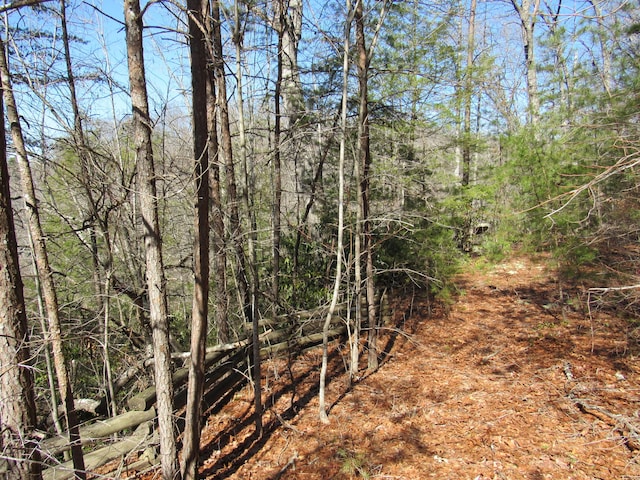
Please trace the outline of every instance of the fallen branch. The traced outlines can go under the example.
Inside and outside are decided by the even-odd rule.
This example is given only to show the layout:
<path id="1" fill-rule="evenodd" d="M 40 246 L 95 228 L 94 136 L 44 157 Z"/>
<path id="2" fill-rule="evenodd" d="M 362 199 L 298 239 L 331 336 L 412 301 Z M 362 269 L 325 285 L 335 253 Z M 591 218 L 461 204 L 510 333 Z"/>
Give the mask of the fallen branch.
<path id="1" fill-rule="evenodd" d="M 640 284 L 632 285 L 616 287 L 593 287 L 588 289 L 588 292 L 603 294 L 613 291 L 620 291 L 636 289 L 640 289 Z"/>
<path id="2" fill-rule="evenodd" d="M 640 450 L 640 429 L 629 420 L 629 418 L 619 414 L 612 413 L 602 407 L 591 404 L 584 400 L 576 398 L 570 398 L 583 413 L 587 413 L 597 418 L 616 429 L 622 436 L 626 446 L 631 450 Z"/>
<path id="3" fill-rule="evenodd" d="M 292 467 L 295 471 L 295 462 L 297 459 L 297 455 L 298 457 L 297 451 L 293 453 L 293 454 L 289 459 L 287 463 L 282 467 L 278 473 L 278 474 L 273 478 L 278 479 L 282 478 L 289 468 Z"/>
<path id="4" fill-rule="evenodd" d="M 133 434 L 129 437 L 93 452 L 84 455 L 85 467 L 87 471 L 92 471 L 108 462 L 142 447 L 149 436 L 152 426 L 151 422 L 146 422 L 139 425 Z M 75 472 L 72 461 L 68 461 L 55 466 L 50 467 L 42 472 L 43 480 L 66 480 L 74 477 Z"/>
<path id="5" fill-rule="evenodd" d="M 85 445 L 114 434 L 123 430 L 136 427 L 142 423 L 151 420 L 155 417 L 155 408 L 145 411 L 131 411 L 106 420 L 102 420 L 80 429 L 81 444 Z M 68 438 L 59 436 L 43 441 L 40 446 L 42 453 L 53 456 L 70 449 Z"/>

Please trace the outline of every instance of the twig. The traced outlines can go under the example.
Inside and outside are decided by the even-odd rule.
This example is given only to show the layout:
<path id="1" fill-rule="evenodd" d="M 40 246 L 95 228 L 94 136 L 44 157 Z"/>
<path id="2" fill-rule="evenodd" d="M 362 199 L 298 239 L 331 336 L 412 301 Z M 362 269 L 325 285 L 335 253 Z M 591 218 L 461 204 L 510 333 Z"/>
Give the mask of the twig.
<path id="1" fill-rule="evenodd" d="M 626 446 L 631 450 L 640 450 L 640 431 L 628 418 L 622 415 L 612 413 L 602 407 L 591 404 L 584 400 L 576 398 L 570 398 L 582 412 L 590 414 L 601 420 L 607 424 L 615 428 L 622 436 Z"/>
<path id="2" fill-rule="evenodd" d="M 277 412 L 274 412 L 276 417 L 283 427 L 292 430 L 297 433 L 299 434 L 303 434 L 305 432 L 303 432 L 299 429 L 288 422 Z"/>
<path id="3" fill-rule="evenodd" d="M 617 287 L 597 287 L 589 288 L 588 291 L 590 292 L 603 294 L 612 291 L 619 291 L 635 289 L 640 289 L 640 284 L 636 284 L 638 285 L 633 285 Z"/>
<path id="4" fill-rule="evenodd" d="M 287 471 L 289 467 L 293 466 L 295 470 L 295 463 L 298 454 L 295 450 L 293 454 L 290 458 L 287 463 L 288 464 L 285 464 L 274 478 L 274 480 L 278 480 L 278 479 L 282 478 L 283 474 Z"/>

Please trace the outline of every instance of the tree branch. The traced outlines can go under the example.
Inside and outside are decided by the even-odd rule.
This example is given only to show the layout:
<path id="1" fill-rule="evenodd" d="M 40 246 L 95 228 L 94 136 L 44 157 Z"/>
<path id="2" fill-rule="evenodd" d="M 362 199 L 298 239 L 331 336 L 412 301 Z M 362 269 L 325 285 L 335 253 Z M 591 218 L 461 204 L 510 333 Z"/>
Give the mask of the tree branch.
<path id="1" fill-rule="evenodd" d="M 16 0 L 10 3 L 0 6 L 0 14 L 5 12 L 23 7 L 30 6 L 36 6 L 46 2 L 51 1 L 52 0 Z"/>

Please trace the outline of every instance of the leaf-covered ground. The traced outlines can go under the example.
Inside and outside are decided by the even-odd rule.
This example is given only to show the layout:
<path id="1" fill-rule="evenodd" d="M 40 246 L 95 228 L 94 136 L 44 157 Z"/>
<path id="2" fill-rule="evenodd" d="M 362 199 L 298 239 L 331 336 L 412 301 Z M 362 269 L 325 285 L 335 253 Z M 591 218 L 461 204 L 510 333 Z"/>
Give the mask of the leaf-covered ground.
<path id="1" fill-rule="evenodd" d="M 368 478 L 405 479 L 640 479 L 640 417 L 640 375 L 636 331 L 627 321 L 588 309 L 582 296 L 562 288 L 546 261 L 518 258 L 484 271 L 476 269 L 458 278 L 460 294 L 447 310 L 418 297 L 406 298 L 393 306 L 393 325 L 388 325 L 382 343 L 387 355 L 378 371 L 362 378 L 349 390 L 343 374 L 347 351 L 334 350 L 331 362 L 332 376 L 328 389 L 330 425 L 318 422 L 317 391 L 320 355 L 315 349 L 289 362 L 282 360 L 265 364 L 265 435 L 257 442 L 252 435 L 252 393 L 247 389 L 236 393 L 234 399 L 209 417 L 204 431 L 201 472 L 205 478 L 255 479 L 313 479 Z M 159 477 L 158 472 L 147 472 L 147 478 Z"/>

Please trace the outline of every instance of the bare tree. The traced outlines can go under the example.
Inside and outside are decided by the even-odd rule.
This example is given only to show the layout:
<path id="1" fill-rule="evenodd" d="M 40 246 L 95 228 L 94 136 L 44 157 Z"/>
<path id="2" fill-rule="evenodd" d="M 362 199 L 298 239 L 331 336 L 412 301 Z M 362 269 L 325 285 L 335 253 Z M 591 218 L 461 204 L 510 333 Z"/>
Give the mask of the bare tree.
<path id="1" fill-rule="evenodd" d="M 237 189 L 229 114 L 223 55 L 220 13 L 220 5 L 218 0 L 213 0 L 212 9 L 213 66 L 215 74 L 217 90 L 217 103 L 220 123 L 221 139 L 221 148 L 224 158 L 228 205 L 229 223 L 231 234 L 231 239 L 236 255 L 236 280 L 238 287 L 238 295 L 245 322 L 252 324 L 255 339 L 258 331 L 258 318 L 254 310 L 255 304 L 252 299 L 252 294 L 256 279 L 252 278 L 247 268 L 243 243 L 243 237 L 239 214 L 239 203 Z M 261 370 L 259 350 L 259 345 L 254 341 L 253 352 L 253 367 L 255 393 L 254 397 L 255 407 L 256 434 L 261 436 L 262 424 L 261 379 Z"/>
<path id="2" fill-rule="evenodd" d="M 359 204 L 356 229 L 357 235 L 356 246 L 361 247 L 365 260 L 365 275 L 366 298 L 368 329 L 368 371 L 378 369 L 377 340 L 377 316 L 375 298 L 375 283 L 373 257 L 373 248 L 370 212 L 370 177 L 372 158 L 370 144 L 370 125 L 368 89 L 370 64 L 377 40 L 387 12 L 387 0 L 382 2 L 377 24 L 369 47 L 366 46 L 364 9 L 363 0 L 359 0 L 356 4 L 354 15 L 356 30 L 357 65 L 358 73 L 359 94 L 358 125 L 358 158 L 355 169 Z M 361 306 L 361 291 L 362 283 L 359 278 L 362 270 L 360 258 L 361 252 L 356 248 L 356 275 L 357 309 Z M 352 352 L 352 375 L 357 369 L 357 350 L 358 346 L 356 341 L 356 352 Z M 356 324 L 360 322 L 361 315 L 357 314 Z M 359 332 L 359 324 L 355 330 Z"/>
<path id="3" fill-rule="evenodd" d="M 38 275 L 41 284 L 48 321 L 48 338 L 51 343 L 58 382 L 59 391 L 65 410 L 74 467 L 75 476 L 82 479 L 86 478 L 83 454 L 78 429 L 78 421 L 73 398 L 73 392 L 64 356 L 59 308 L 56 289 L 54 284 L 38 207 L 33 178 L 21 125 L 21 120 L 15 100 L 4 42 L 0 40 L 0 73 L 4 99 L 17 161 L 20 173 L 29 231 L 33 241 L 35 261 Z"/>
<path id="4" fill-rule="evenodd" d="M 110 236 L 106 221 L 102 221 L 95 197 L 90 185 L 90 152 L 85 137 L 84 129 L 77 96 L 75 75 L 72 64 L 66 9 L 66 0 L 60 0 L 60 10 L 62 37 L 70 99 L 73 115 L 73 145 L 78 155 L 80 162 L 81 183 L 86 197 L 89 222 L 90 249 L 93 265 L 94 287 L 99 308 L 104 314 L 105 321 L 102 326 L 104 365 L 106 377 L 106 389 L 109 406 L 113 415 L 117 415 L 109 349 L 109 328 L 110 304 L 109 293 L 111 282 L 112 252 L 110 246 Z M 106 272 L 104 281 L 101 274 L 101 263 L 99 255 L 97 237 L 99 233 L 107 246 L 104 264 Z M 105 283 L 104 294 L 101 285 Z"/>
<path id="5" fill-rule="evenodd" d="M 322 423 L 328 423 L 325 394 L 326 380 L 328 365 L 328 332 L 339 298 L 342 279 L 344 221 L 345 175 L 345 164 L 348 97 L 349 63 L 350 39 L 351 26 L 354 14 L 351 0 L 346 0 L 346 15 L 343 44 L 343 74 L 340 127 L 341 131 L 338 174 L 339 179 L 338 194 L 338 220 L 337 243 L 335 248 L 336 256 L 336 269 L 331 303 L 323 327 L 322 361 L 319 384 L 319 418 Z"/>
<path id="6" fill-rule="evenodd" d="M 535 40 L 534 31 L 539 13 L 540 5 L 540 0 L 521 0 L 521 4 L 515 0 L 510 0 L 513 6 L 518 15 L 522 29 L 524 53 L 526 72 L 526 81 L 529 104 L 529 122 L 533 125 L 537 124 L 540 110 L 540 101 L 538 91 L 535 52 Z"/>
<path id="7" fill-rule="evenodd" d="M 280 92 L 275 99 L 279 111 L 274 119 L 279 123 L 280 128 L 275 130 L 281 137 L 279 142 L 274 141 L 275 154 L 280 154 L 282 159 L 285 163 L 280 174 L 281 189 L 279 193 L 281 214 L 286 215 L 294 212 L 299 215 L 301 194 L 302 190 L 301 179 L 303 171 L 302 159 L 300 154 L 301 138 L 301 129 L 295 129 L 305 109 L 298 62 L 298 53 L 302 30 L 303 6 L 302 0 L 273 0 L 274 16 L 273 26 L 278 35 L 278 46 L 279 80 L 276 87 Z"/>
<path id="8" fill-rule="evenodd" d="M 467 38 L 467 55 L 465 73 L 464 90 L 464 101 L 463 138 L 462 161 L 462 178 L 461 182 L 463 186 L 468 186 L 470 181 L 471 163 L 471 114 L 473 91 L 473 82 L 475 47 L 475 34 L 476 0 L 471 0 L 469 14 Z"/>
<path id="9" fill-rule="evenodd" d="M 124 9 L 127 51 L 132 112 L 133 131 L 137 165 L 140 206 L 146 257 L 146 270 L 147 292 L 149 300 L 149 311 L 155 361 L 154 368 L 157 399 L 161 462 L 164 480 L 172 480 L 178 477 L 177 461 L 173 415 L 173 388 L 171 374 L 171 354 L 169 340 L 168 310 L 166 296 L 166 285 L 162 255 L 162 244 L 158 216 L 155 169 L 151 139 L 152 133 L 147 94 L 143 47 L 143 20 L 138 0 L 126 0 Z"/>
<path id="10" fill-rule="evenodd" d="M 282 1 L 277 1 L 277 11 L 278 17 L 277 24 L 281 27 L 278 29 L 277 60 L 277 75 L 274 94 L 274 106 L 273 159 L 272 163 L 273 193 L 272 216 L 272 276 L 273 318 L 277 316 L 280 291 L 281 230 L 282 200 L 282 167 L 281 162 L 282 130 L 281 99 L 283 80 L 283 47 L 285 8 Z"/>
<path id="11" fill-rule="evenodd" d="M 602 60 L 602 64 L 600 70 L 600 74 L 603 86 L 608 95 L 611 96 L 614 85 L 612 71 L 612 60 L 611 53 L 608 47 L 607 42 L 605 24 L 605 14 L 600 7 L 600 2 L 593 0 L 588 0 L 594 11 L 595 17 L 598 27 L 596 35 L 600 44 L 600 52 Z"/>
<path id="12" fill-rule="evenodd" d="M 222 193 L 220 153 L 217 129 L 218 124 L 216 115 L 217 111 L 216 84 L 214 76 L 210 74 L 207 84 L 207 98 L 209 142 L 208 140 L 211 220 L 212 232 L 213 263 L 215 284 L 214 292 L 215 320 L 218 342 L 226 344 L 229 340 L 228 302 L 227 283 L 227 261 L 224 216 Z"/>
<path id="13" fill-rule="evenodd" d="M 208 15 L 208 0 L 187 0 L 190 51 L 191 55 L 193 149 L 195 169 L 196 195 L 194 257 L 194 287 L 191 330 L 191 353 L 190 358 L 185 430 L 183 440 L 181 475 L 185 479 L 198 479 L 198 463 L 200 443 L 202 399 L 205 373 L 205 353 L 208 328 L 209 260 L 209 228 L 208 115 L 208 103 L 201 100 L 207 97 L 208 72 L 205 39 L 205 28 Z"/>
<path id="14" fill-rule="evenodd" d="M 4 122 L 0 122 L 0 266 L 0 336 L 0 426 L 0 451 L 3 458 L 0 462 L 0 469 L 5 470 L 6 480 L 41 479 L 40 464 L 40 457 L 32 435 L 36 422 L 36 409 L 34 397 L 34 383 L 33 374 L 30 364 L 29 338 L 22 280 L 19 267 L 17 244 L 13 217 L 6 152 L 6 136 Z M 2 97 L 0 95 L 0 111 L 3 111 Z"/>

